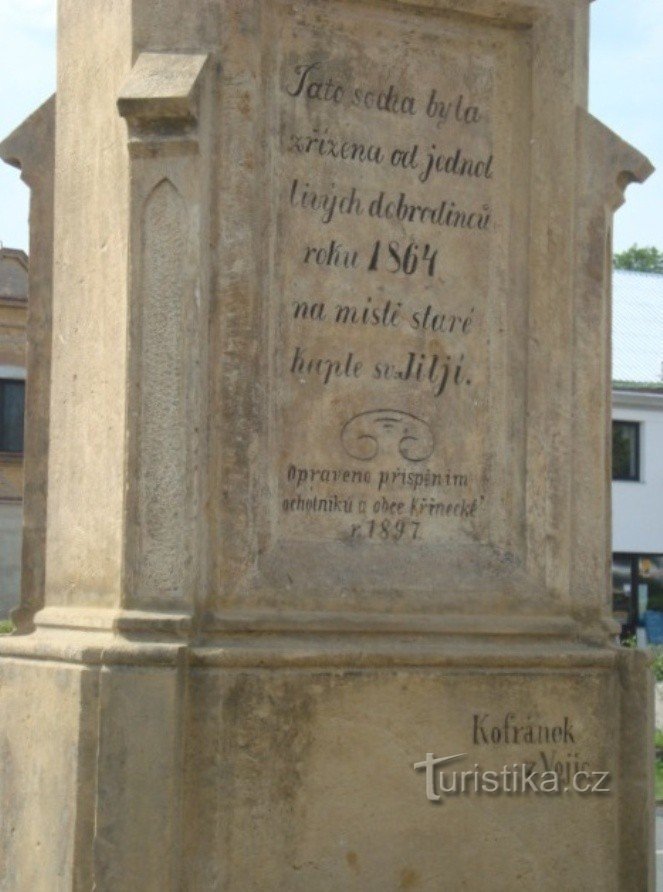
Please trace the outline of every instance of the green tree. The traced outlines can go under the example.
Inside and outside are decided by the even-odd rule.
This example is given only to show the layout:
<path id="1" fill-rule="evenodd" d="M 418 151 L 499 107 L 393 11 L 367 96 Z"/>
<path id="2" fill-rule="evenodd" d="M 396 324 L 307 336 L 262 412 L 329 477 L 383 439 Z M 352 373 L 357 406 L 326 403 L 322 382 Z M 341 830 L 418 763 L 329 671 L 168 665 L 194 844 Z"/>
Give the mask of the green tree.
<path id="1" fill-rule="evenodd" d="M 654 247 L 639 247 L 636 243 L 632 247 L 622 252 L 614 254 L 613 262 L 616 269 L 655 273 L 663 274 L 663 253 Z"/>

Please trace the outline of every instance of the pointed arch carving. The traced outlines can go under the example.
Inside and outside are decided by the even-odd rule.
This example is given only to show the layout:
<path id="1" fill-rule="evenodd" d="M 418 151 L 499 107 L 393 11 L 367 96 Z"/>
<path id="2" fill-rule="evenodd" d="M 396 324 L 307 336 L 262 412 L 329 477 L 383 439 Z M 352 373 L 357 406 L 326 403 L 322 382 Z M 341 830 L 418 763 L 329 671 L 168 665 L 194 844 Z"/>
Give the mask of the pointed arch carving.
<path id="1" fill-rule="evenodd" d="M 140 359 L 140 462 L 139 524 L 141 547 L 141 586 L 153 593 L 177 597 L 183 593 L 187 560 L 183 530 L 187 513 L 187 460 L 188 424 L 186 399 L 187 357 L 186 329 L 190 285 L 188 273 L 189 232 L 187 207 L 179 191 L 168 177 L 163 177 L 145 198 L 141 216 Z"/>

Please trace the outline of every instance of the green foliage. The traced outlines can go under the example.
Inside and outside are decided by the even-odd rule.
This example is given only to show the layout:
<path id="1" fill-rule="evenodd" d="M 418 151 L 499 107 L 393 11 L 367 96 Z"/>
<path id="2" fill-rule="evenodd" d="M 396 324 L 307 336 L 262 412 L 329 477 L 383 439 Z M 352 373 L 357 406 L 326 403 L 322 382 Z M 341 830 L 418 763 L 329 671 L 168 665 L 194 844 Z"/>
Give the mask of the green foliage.
<path id="1" fill-rule="evenodd" d="M 0 621 L 0 634 L 11 634 L 14 630 L 14 626 L 10 619 L 4 621 Z"/>
<path id="2" fill-rule="evenodd" d="M 655 782 L 655 799 L 658 803 L 663 800 L 663 761 L 657 760 L 655 764 L 655 774 L 654 778 Z"/>
<path id="3" fill-rule="evenodd" d="M 654 767 L 654 771 L 655 799 L 657 803 L 663 802 L 663 731 L 656 728 L 654 738 L 654 744 L 656 753 Z"/>
<path id="4" fill-rule="evenodd" d="M 659 647 L 657 648 L 652 648 L 653 654 L 653 658 L 652 667 L 655 679 L 658 683 L 663 681 L 663 648 Z"/>
<path id="5" fill-rule="evenodd" d="M 614 254 L 613 262 L 616 269 L 655 273 L 663 274 L 663 253 L 654 247 L 639 247 L 636 243 L 632 247 L 622 252 Z"/>

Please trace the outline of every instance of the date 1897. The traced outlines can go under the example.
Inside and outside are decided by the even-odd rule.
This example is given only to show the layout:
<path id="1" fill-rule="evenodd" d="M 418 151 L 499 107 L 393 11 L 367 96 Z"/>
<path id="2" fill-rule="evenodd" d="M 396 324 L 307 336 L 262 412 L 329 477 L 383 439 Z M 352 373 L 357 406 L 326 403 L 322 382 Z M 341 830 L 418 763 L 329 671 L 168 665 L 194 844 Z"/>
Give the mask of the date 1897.
<path id="1" fill-rule="evenodd" d="M 352 525 L 350 536 L 351 540 L 360 541 L 365 540 L 383 542 L 416 541 L 420 541 L 423 537 L 421 522 L 404 519 L 394 521 L 387 519 L 382 520 L 372 520 Z"/>

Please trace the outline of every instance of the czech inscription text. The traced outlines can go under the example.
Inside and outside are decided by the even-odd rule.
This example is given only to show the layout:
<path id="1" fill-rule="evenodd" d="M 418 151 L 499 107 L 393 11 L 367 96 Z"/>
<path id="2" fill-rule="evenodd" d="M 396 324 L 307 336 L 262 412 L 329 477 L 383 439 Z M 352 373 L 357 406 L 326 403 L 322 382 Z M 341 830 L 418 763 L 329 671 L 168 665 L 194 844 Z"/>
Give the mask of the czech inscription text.
<path id="1" fill-rule="evenodd" d="M 301 20 L 281 56 L 279 80 L 278 225 L 275 287 L 279 296 L 276 353 L 279 445 L 277 470 L 279 524 L 289 539 L 336 539 L 356 543 L 430 543 L 474 536 L 489 498 L 483 461 L 487 434 L 486 391 L 489 382 L 487 300 L 492 232 L 499 223 L 494 206 L 494 185 L 501 173 L 493 139 L 493 71 L 489 55 L 446 48 L 422 35 L 410 35 L 405 48 L 397 30 L 385 23 L 365 42 L 337 32 L 325 48 L 316 25 Z"/>

